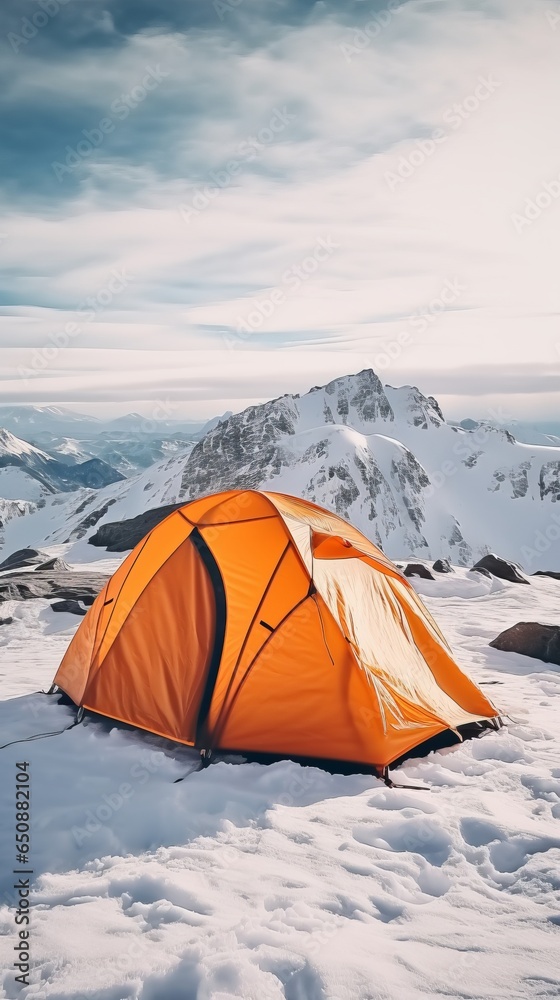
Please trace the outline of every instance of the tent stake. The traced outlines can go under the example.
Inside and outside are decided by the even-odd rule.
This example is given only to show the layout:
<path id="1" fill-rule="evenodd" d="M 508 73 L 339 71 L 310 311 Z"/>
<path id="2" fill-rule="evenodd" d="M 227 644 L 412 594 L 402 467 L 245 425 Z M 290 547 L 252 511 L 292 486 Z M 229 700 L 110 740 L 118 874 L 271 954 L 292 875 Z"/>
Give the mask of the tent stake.
<path id="1" fill-rule="evenodd" d="M 389 774 L 389 768 L 385 767 L 382 772 L 382 779 L 387 787 L 394 788 L 416 790 L 422 790 L 431 791 L 431 786 L 420 786 L 397 783 L 392 780 Z"/>

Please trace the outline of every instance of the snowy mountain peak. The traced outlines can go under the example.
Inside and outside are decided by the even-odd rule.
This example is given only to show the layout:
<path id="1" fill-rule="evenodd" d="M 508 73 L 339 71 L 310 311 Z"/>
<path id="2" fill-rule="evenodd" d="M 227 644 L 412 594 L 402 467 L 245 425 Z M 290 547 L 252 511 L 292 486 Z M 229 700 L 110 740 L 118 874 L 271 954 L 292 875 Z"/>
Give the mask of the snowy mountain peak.
<path id="1" fill-rule="evenodd" d="M 475 420 L 467 426 L 447 424 L 437 401 L 414 386 L 393 387 L 383 384 L 370 368 L 355 374 L 343 376 L 299 396 L 289 394 L 212 422 L 204 437 L 133 478 L 62 502 L 54 496 L 39 513 L 25 518 L 25 539 L 20 518 L 12 520 L 6 532 L 11 547 L 69 542 L 90 536 L 103 524 L 133 517 L 155 507 L 186 501 L 208 493 L 237 488 L 271 489 L 304 497 L 333 510 L 356 525 L 394 559 L 412 556 L 429 559 L 443 557 L 466 567 L 491 550 L 522 565 L 528 572 L 556 568 L 557 556 L 552 545 L 560 518 L 560 448 L 518 443 L 507 429 Z"/>
<path id="2" fill-rule="evenodd" d="M 409 553 L 427 558 L 444 556 L 465 565 L 492 546 L 523 563 L 522 538 L 533 539 L 535 521 L 552 516 L 544 510 L 559 497 L 560 450 L 519 445 L 508 430 L 479 422 L 472 430 L 447 424 L 437 401 L 414 386 L 385 387 L 370 368 L 355 374 L 337 378 L 302 395 L 287 395 L 234 415 L 218 424 L 194 447 L 185 466 L 179 499 L 191 499 L 212 491 L 235 488 L 272 489 L 296 494 L 328 507 L 354 523 L 394 558 Z"/>
<path id="3" fill-rule="evenodd" d="M 27 442 L 17 437 L 12 433 L 4 428 L 0 428 L 0 456 L 33 456 L 43 461 L 50 461 L 50 457 L 44 452 L 36 448 Z"/>
<path id="4" fill-rule="evenodd" d="M 125 478 L 106 463 L 96 458 L 77 464 L 65 464 L 4 428 L 0 428 L 0 498 L 7 500 L 36 502 L 56 493 L 76 490 L 84 486 L 98 489 Z"/>
<path id="5" fill-rule="evenodd" d="M 386 395 L 392 406 L 397 419 L 409 421 L 416 427 L 426 430 L 431 427 L 439 427 L 445 424 L 445 419 L 438 403 L 433 397 L 426 397 L 416 386 L 407 386 L 396 388 L 386 386 Z"/>
<path id="6" fill-rule="evenodd" d="M 324 387 L 322 391 L 327 398 L 326 407 L 332 415 L 334 422 L 348 423 L 351 414 L 357 416 L 362 424 L 368 424 L 378 419 L 394 421 L 394 414 L 381 381 L 372 369 L 366 369 L 354 375 L 346 376 L 333 380 Z"/>

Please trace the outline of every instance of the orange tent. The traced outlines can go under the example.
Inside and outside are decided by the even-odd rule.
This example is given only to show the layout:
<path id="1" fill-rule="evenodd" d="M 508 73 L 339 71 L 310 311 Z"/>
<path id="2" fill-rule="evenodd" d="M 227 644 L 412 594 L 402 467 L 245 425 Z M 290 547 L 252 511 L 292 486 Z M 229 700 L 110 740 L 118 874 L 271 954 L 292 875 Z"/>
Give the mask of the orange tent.
<path id="1" fill-rule="evenodd" d="M 283 756 L 355 762 L 382 769 L 436 735 L 485 721 L 497 723 L 497 711 L 477 686 L 459 669 L 442 634 L 409 583 L 384 554 L 346 521 L 311 503 L 281 494 L 247 490 L 224 492 L 193 501 L 172 513 L 139 543 L 103 589 L 72 640 L 54 681 L 77 705 L 185 744 L 209 750 L 218 748 Z"/>

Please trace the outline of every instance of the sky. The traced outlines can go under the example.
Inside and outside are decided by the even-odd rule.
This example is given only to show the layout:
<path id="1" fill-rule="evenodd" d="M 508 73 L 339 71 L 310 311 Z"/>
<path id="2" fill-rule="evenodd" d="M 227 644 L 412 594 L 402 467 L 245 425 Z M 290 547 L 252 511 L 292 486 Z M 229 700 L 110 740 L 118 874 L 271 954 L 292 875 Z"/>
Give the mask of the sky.
<path id="1" fill-rule="evenodd" d="M 560 150 L 557 127 L 560 86 L 560 2 L 556 0 L 67 0 L 1 0 L 0 31 L 0 403 L 62 403 L 101 416 L 130 411 L 201 419 L 370 367 L 389 385 L 413 384 L 437 397 L 449 418 L 557 419 L 560 382 Z"/>

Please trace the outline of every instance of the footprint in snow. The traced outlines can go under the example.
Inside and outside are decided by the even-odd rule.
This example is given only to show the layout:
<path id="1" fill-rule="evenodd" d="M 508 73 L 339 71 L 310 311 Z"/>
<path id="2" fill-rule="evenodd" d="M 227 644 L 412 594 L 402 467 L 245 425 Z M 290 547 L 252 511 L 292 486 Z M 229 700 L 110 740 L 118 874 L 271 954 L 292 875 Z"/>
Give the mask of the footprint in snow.
<path id="1" fill-rule="evenodd" d="M 431 863 L 438 866 L 443 865 L 450 855 L 452 844 L 450 835 L 435 821 L 422 816 L 377 826 L 362 824 L 353 828 L 353 837 L 360 843 L 382 850 L 396 852 L 409 852 L 413 854 L 419 854 Z"/>

